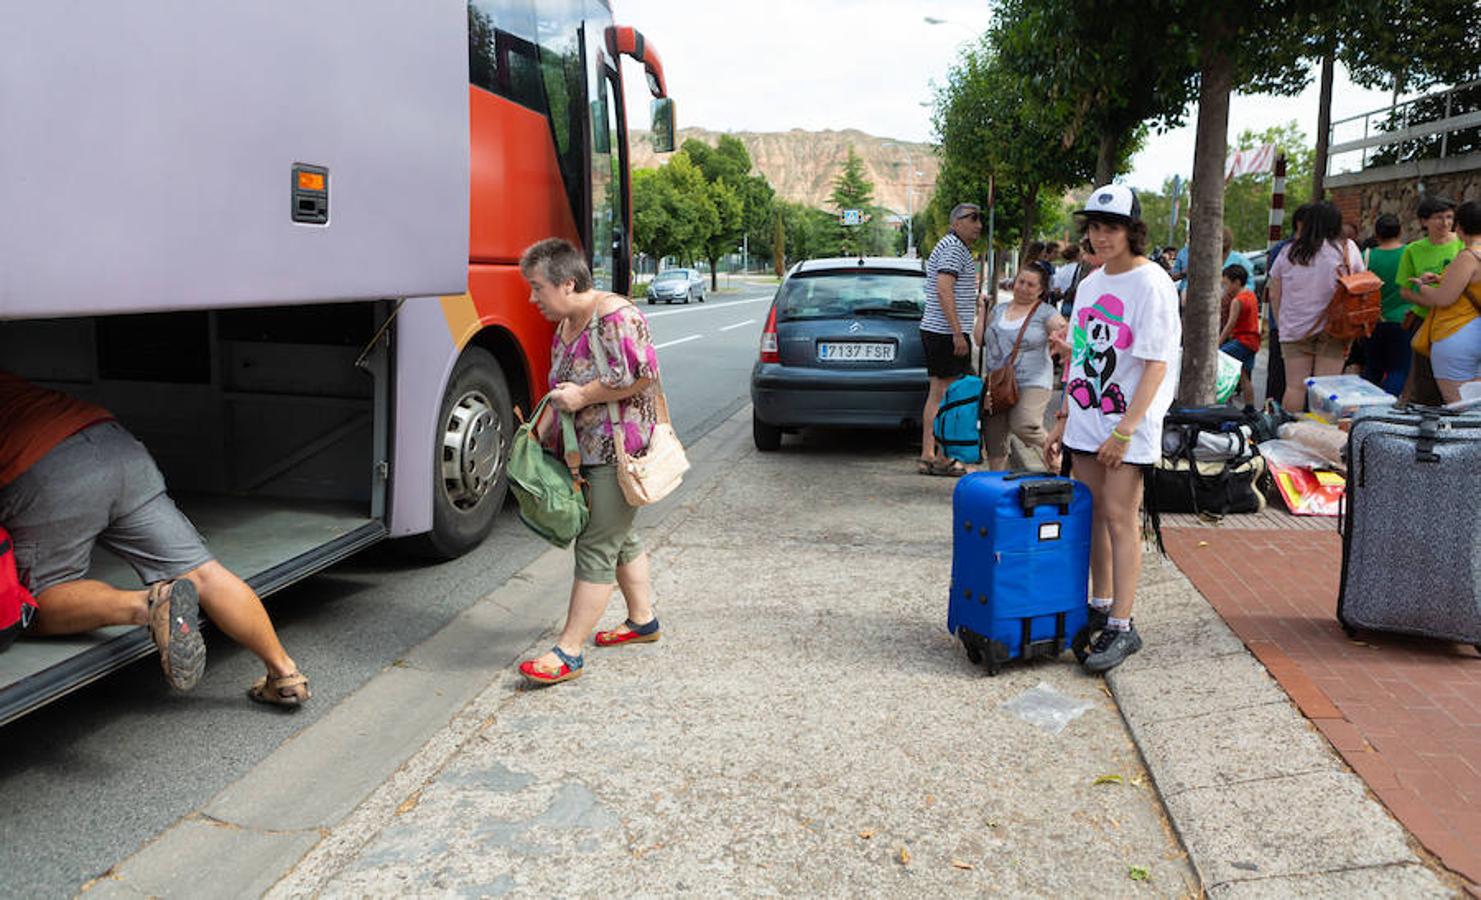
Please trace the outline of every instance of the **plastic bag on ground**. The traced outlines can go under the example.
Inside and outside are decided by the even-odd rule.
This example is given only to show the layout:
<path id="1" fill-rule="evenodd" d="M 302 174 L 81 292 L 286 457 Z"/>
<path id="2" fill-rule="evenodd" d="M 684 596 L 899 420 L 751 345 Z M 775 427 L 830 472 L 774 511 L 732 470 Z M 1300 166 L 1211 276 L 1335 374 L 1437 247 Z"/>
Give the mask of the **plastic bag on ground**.
<path id="1" fill-rule="evenodd" d="M 1044 682 L 1040 682 L 1037 686 L 1020 694 L 1002 705 L 1003 707 L 1025 721 L 1051 734 L 1058 734 L 1072 721 L 1094 707 L 1093 703 L 1066 695 Z"/>

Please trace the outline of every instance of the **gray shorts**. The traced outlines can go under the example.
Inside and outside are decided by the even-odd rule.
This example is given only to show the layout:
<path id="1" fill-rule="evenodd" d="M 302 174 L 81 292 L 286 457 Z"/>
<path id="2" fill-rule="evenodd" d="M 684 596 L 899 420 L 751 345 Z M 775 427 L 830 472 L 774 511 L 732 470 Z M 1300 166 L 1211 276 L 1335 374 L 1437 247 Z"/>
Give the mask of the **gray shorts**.
<path id="1" fill-rule="evenodd" d="M 85 577 L 94 545 L 98 541 L 129 563 L 145 584 L 178 577 L 213 559 L 198 531 L 167 496 L 163 477 L 145 447 L 117 422 L 94 424 L 61 442 L 13 482 L 0 488 L 0 522 L 11 532 L 20 580 L 37 596 L 51 587 Z"/>

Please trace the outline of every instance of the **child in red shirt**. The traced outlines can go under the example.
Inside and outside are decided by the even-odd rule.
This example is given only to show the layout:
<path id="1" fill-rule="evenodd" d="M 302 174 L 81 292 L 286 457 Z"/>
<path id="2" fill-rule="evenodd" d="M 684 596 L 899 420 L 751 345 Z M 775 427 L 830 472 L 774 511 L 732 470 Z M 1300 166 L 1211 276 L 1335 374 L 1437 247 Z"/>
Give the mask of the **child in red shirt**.
<path id="1" fill-rule="evenodd" d="M 1218 340 L 1220 351 L 1240 360 L 1242 367 L 1240 386 L 1246 406 L 1253 405 L 1254 397 L 1252 377 L 1254 364 L 1261 342 L 1259 327 L 1258 301 L 1252 291 L 1246 288 L 1248 273 L 1240 265 L 1230 265 L 1222 271 L 1223 293 L 1221 299 L 1221 329 Z"/>

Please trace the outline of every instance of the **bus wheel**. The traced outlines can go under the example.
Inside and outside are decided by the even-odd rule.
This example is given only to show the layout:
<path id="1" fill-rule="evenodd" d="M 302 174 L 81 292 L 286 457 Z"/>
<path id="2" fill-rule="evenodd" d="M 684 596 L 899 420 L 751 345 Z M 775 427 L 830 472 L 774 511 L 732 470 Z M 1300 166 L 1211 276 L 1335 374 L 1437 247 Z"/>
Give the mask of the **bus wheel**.
<path id="1" fill-rule="evenodd" d="M 469 347 L 462 353 L 452 373 L 442 402 L 438 441 L 438 452 L 433 475 L 433 529 L 420 541 L 425 555 L 440 559 L 453 559 L 476 547 L 490 531 L 505 498 L 508 486 L 505 467 L 514 430 L 512 403 L 503 372 L 491 354 L 479 347 Z"/>

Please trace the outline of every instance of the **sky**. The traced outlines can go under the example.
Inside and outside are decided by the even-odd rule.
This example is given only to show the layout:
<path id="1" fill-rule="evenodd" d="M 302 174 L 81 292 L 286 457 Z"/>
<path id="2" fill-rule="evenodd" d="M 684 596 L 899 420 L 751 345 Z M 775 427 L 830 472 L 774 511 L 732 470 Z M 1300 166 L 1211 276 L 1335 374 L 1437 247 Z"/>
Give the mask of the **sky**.
<path id="1" fill-rule="evenodd" d="M 755 0 L 736 4 L 679 0 L 611 0 L 618 23 L 635 26 L 659 51 L 680 127 L 697 126 L 719 131 L 775 131 L 855 128 L 880 137 L 929 142 L 932 135 L 930 101 L 959 53 L 989 26 L 990 12 L 986 2 L 936 2 L 929 0 Z M 1258 129 L 1295 120 L 1314 144 L 1319 93 L 1314 72 L 1311 86 L 1299 97 L 1235 96 L 1230 104 L 1230 144 L 1243 129 Z M 1173 174 L 1191 175 L 1194 144 L 1193 115 L 1186 126 L 1150 138 L 1122 180 L 1135 187 L 1157 189 Z M 1339 65 L 1334 81 L 1333 120 L 1387 106 L 1390 94 L 1356 87 Z M 623 61 L 631 126 L 647 128 L 647 94 L 639 66 Z M 944 20 L 939 24 L 927 24 L 926 17 Z"/>

